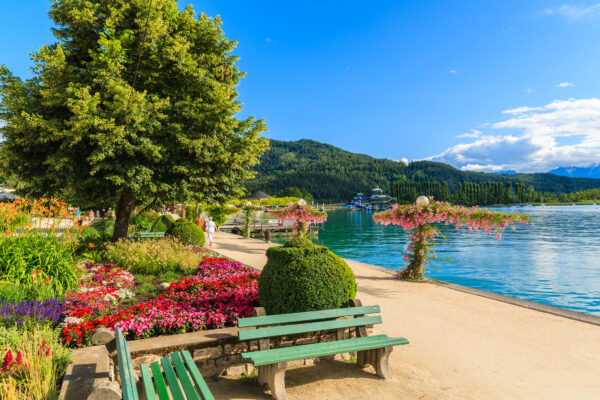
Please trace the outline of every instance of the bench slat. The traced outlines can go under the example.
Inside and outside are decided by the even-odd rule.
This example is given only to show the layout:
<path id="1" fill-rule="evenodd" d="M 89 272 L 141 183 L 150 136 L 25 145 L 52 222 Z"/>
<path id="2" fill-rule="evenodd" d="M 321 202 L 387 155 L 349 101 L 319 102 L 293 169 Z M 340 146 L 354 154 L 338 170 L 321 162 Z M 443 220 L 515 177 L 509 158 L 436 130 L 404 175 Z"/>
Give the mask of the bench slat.
<path id="1" fill-rule="evenodd" d="M 280 326 L 265 328 L 261 328 L 254 330 L 247 330 L 239 331 L 238 336 L 240 341 L 266 338 L 293 334 L 328 330 L 383 323 L 382 322 L 381 316 L 372 316 L 368 317 L 364 317 L 335 320 Z"/>
<path id="2" fill-rule="evenodd" d="M 200 373 L 189 352 L 187 351 L 182 351 L 181 353 L 184 359 L 187 368 L 198 389 L 203 400 L 215 400 L 207 385 Z"/>
<path id="3" fill-rule="evenodd" d="M 148 365 L 142 364 L 140 367 L 142 375 L 142 379 L 146 395 L 147 400 L 156 400 L 156 396 L 152 379 Z"/>
<path id="4" fill-rule="evenodd" d="M 116 342 L 119 372 L 121 377 L 123 400 L 138 400 L 137 393 L 137 389 L 135 383 L 135 379 L 132 375 L 134 370 L 131 367 L 131 359 L 126 340 L 118 327 L 115 330 L 115 336 Z"/>
<path id="5" fill-rule="evenodd" d="M 242 359 L 246 361 L 252 361 L 255 366 L 259 366 L 303 359 L 333 355 L 342 353 L 367 350 L 398 345 L 408 344 L 409 342 L 404 338 L 383 338 L 368 337 L 364 338 L 358 338 L 339 341 L 313 344 L 248 353 L 242 353 Z M 370 338 L 370 340 L 363 340 Z"/>
<path id="6" fill-rule="evenodd" d="M 130 377 L 132 386 L 133 399 L 135 400 L 139 400 L 139 397 L 137 389 L 136 376 L 132 364 L 131 353 L 129 349 L 129 345 L 124 336 L 123 338 L 124 348 L 127 354 L 127 363 Z"/>
<path id="7" fill-rule="evenodd" d="M 183 393 L 180 387 L 176 376 L 168 356 L 161 358 L 161 362 L 173 399 L 174 400 L 185 400 Z"/>
<path id="8" fill-rule="evenodd" d="M 304 351 L 305 345 L 299 345 L 295 346 L 270 349 L 266 350 L 258 350 L 250 352 L 243 353 L 241 357 L 249 357 L 253 359 L 258 358 L 262 358 L 268 355 L 286 354 L 290 354 L 296 351 Z M 344 340 L 353 340 L 354 343 L 359 344 L 362 342 L 369 341 L 384 340 L 390 338 L 385 334 L 379 335 L 348 339 Z M 337 346 L 338 341 L 328 341 L 326 342 L 314 343 L 310 345 L 319 345 L 319 349 L 333 348 Z"/>
<path id="9" fill-rule="evenodd" d="M 316 311 L 295 313 L 245 318 L 238 319 L 238 328 L 249 327 L 256 327 L 260 326 L 282 324 L 296 322 L 313 321 L 325 319 L 332 319 L 341 317 L 368 314 L 379 313 L 381 308 L 377 305 L 372 306 L 354 307 L 339 309 L 324 310 Z"/>
<path id="10" fill-rule="evenodd" d="M 150 367 L 153 373 L 154 380 L 157 390 L 158 395 L 160 400 L 169 400 L 170 398 L 166 384 L 164 379 L 162 370 L 159 362 L 157 361 L 151 364 Z"/>
<path id="11" fill-rule="evenodd" d="M 182 360 L 179 351 L 171 354 L 174 366 L 182 386 L 186 395 L 186 400 L 200 400 L 197 394 L 193 384 L 189 376 Z"/>

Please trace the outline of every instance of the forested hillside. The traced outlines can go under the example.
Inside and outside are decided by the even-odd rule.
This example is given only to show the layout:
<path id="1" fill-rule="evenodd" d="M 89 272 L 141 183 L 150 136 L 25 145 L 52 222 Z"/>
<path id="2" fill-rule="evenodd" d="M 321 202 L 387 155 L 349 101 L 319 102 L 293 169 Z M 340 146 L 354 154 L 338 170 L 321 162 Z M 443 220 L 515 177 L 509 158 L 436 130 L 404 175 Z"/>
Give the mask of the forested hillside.
<path id="1" fill-rule="evenodd" d="M 446 164 L 427 161 L 412 162 L 407 166 L 403 163 L 385 159 L 378 159 L 367 155 L 352 153 L 330 145 L 311 140 L 305 139 L 291 142 L 274 140 L 270 140 L 270 148 L 263 156 L 259 165 L 255 167 L 257 174 L 256 178 L 245 183 L 248 191 L 261 190 L 272 195 L 286 188 L 293 187 L 306 190 L 312 194 L 317 201 L 332 202 L 344 202 L 349 200 L 358 192 L 370 193 L 371 189 L 378 186 L 390 194 L 393 182 L 446 182 L 451 193 L 457 191 L 460 183 L 510 182 L 514 185 L 518 182 L 524 182 L 527 191 L 530 185 L 539 192 L 569 193 L 589 189 L 600 188 L 600 180 L 596 179 L 571 178 L 545 173 L 503 175 L 462 171 Z"/>

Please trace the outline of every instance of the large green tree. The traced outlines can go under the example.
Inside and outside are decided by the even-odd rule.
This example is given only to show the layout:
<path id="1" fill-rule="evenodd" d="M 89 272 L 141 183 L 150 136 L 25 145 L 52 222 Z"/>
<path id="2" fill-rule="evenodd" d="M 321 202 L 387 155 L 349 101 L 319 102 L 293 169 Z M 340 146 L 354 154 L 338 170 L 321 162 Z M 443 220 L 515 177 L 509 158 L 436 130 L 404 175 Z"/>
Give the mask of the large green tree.
<path id="1" fill-rule="evenodd" d="M 267 142 L 259 134 L 266 129 L 262 120 L 235 118 L 241 107 L 235 88 L 244 74 L 234 65 L 238 58 L 231 53 L 237 43 L 224 37 L 220 19 L 196 14 L 190 6 L 179 12 L 176 0 L 54 0 L 49 14 L 55 25 L 56 43 L 45 46 L 33 55 L 33 79 L 22 80 L 12 75 L 5 66 L 0 66 L 0 119 L 6 121 L 0 132 L 4 137 L 2 156 L 6 167 L 16 175 L 21 183 L 20 193 L 35 196 L 57 196 L 83 207 L 100 204 L 116 204 L 115 240 L 126 235 L 131 213 L 136 205 L 188 200 L 219 202 L 239 193 L 239 182 L 252 176 L 250 170 L 267 147 Z"/>

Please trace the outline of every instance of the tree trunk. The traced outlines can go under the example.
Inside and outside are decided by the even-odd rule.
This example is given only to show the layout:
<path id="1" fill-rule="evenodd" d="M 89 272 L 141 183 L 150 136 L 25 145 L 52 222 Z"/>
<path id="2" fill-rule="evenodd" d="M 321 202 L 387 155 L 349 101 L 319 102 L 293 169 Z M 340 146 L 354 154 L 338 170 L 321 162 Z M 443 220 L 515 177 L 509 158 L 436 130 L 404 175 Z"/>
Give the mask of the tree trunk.
<path id="1" fill-rule="evenodd" d="M 128 228 L 131 214 L 134 209 L 135 203 L 135 197 L 134 193 L 130 189 L 126 189 L 121 195 L 116 207 L 116 217 L 113 234 L 112 241 L 115 242 L 122 238 L 126 238 L 128 234 Z"/>

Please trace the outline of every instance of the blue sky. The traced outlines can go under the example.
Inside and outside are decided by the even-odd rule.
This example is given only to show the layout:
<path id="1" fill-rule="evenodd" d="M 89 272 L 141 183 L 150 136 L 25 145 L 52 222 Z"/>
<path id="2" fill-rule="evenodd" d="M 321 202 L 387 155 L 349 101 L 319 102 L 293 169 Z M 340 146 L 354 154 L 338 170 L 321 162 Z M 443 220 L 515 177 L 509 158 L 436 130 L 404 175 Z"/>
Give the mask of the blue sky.
<path id="1" fill-rule="evenodd" d="M 178 1 L 182 7 L 190 3 L 208 15 L 221 15 L 227 37 L 238 40 L 239 67 L 248 74 L 238 89 L 244 106 L 243 116 L 251 115 L 267 119 L 267 137 L 285 140 L 308 138 L 332 144 L 348 150 L 391 159 L 431 159 L 446 162 L 464 169 L 493 171 L 511 169 L 527 172 L 548 170 L 560 166 L 587 166 L 600 160 L 600 3 L 592 1 L 306 1 Z M 5 64 L 17 75 L 28 77 L 30 62 L 28 53 L 53 40 L 47 15 L 50 4 L 48 0 L 0 1 L 0 62 Z"/>

